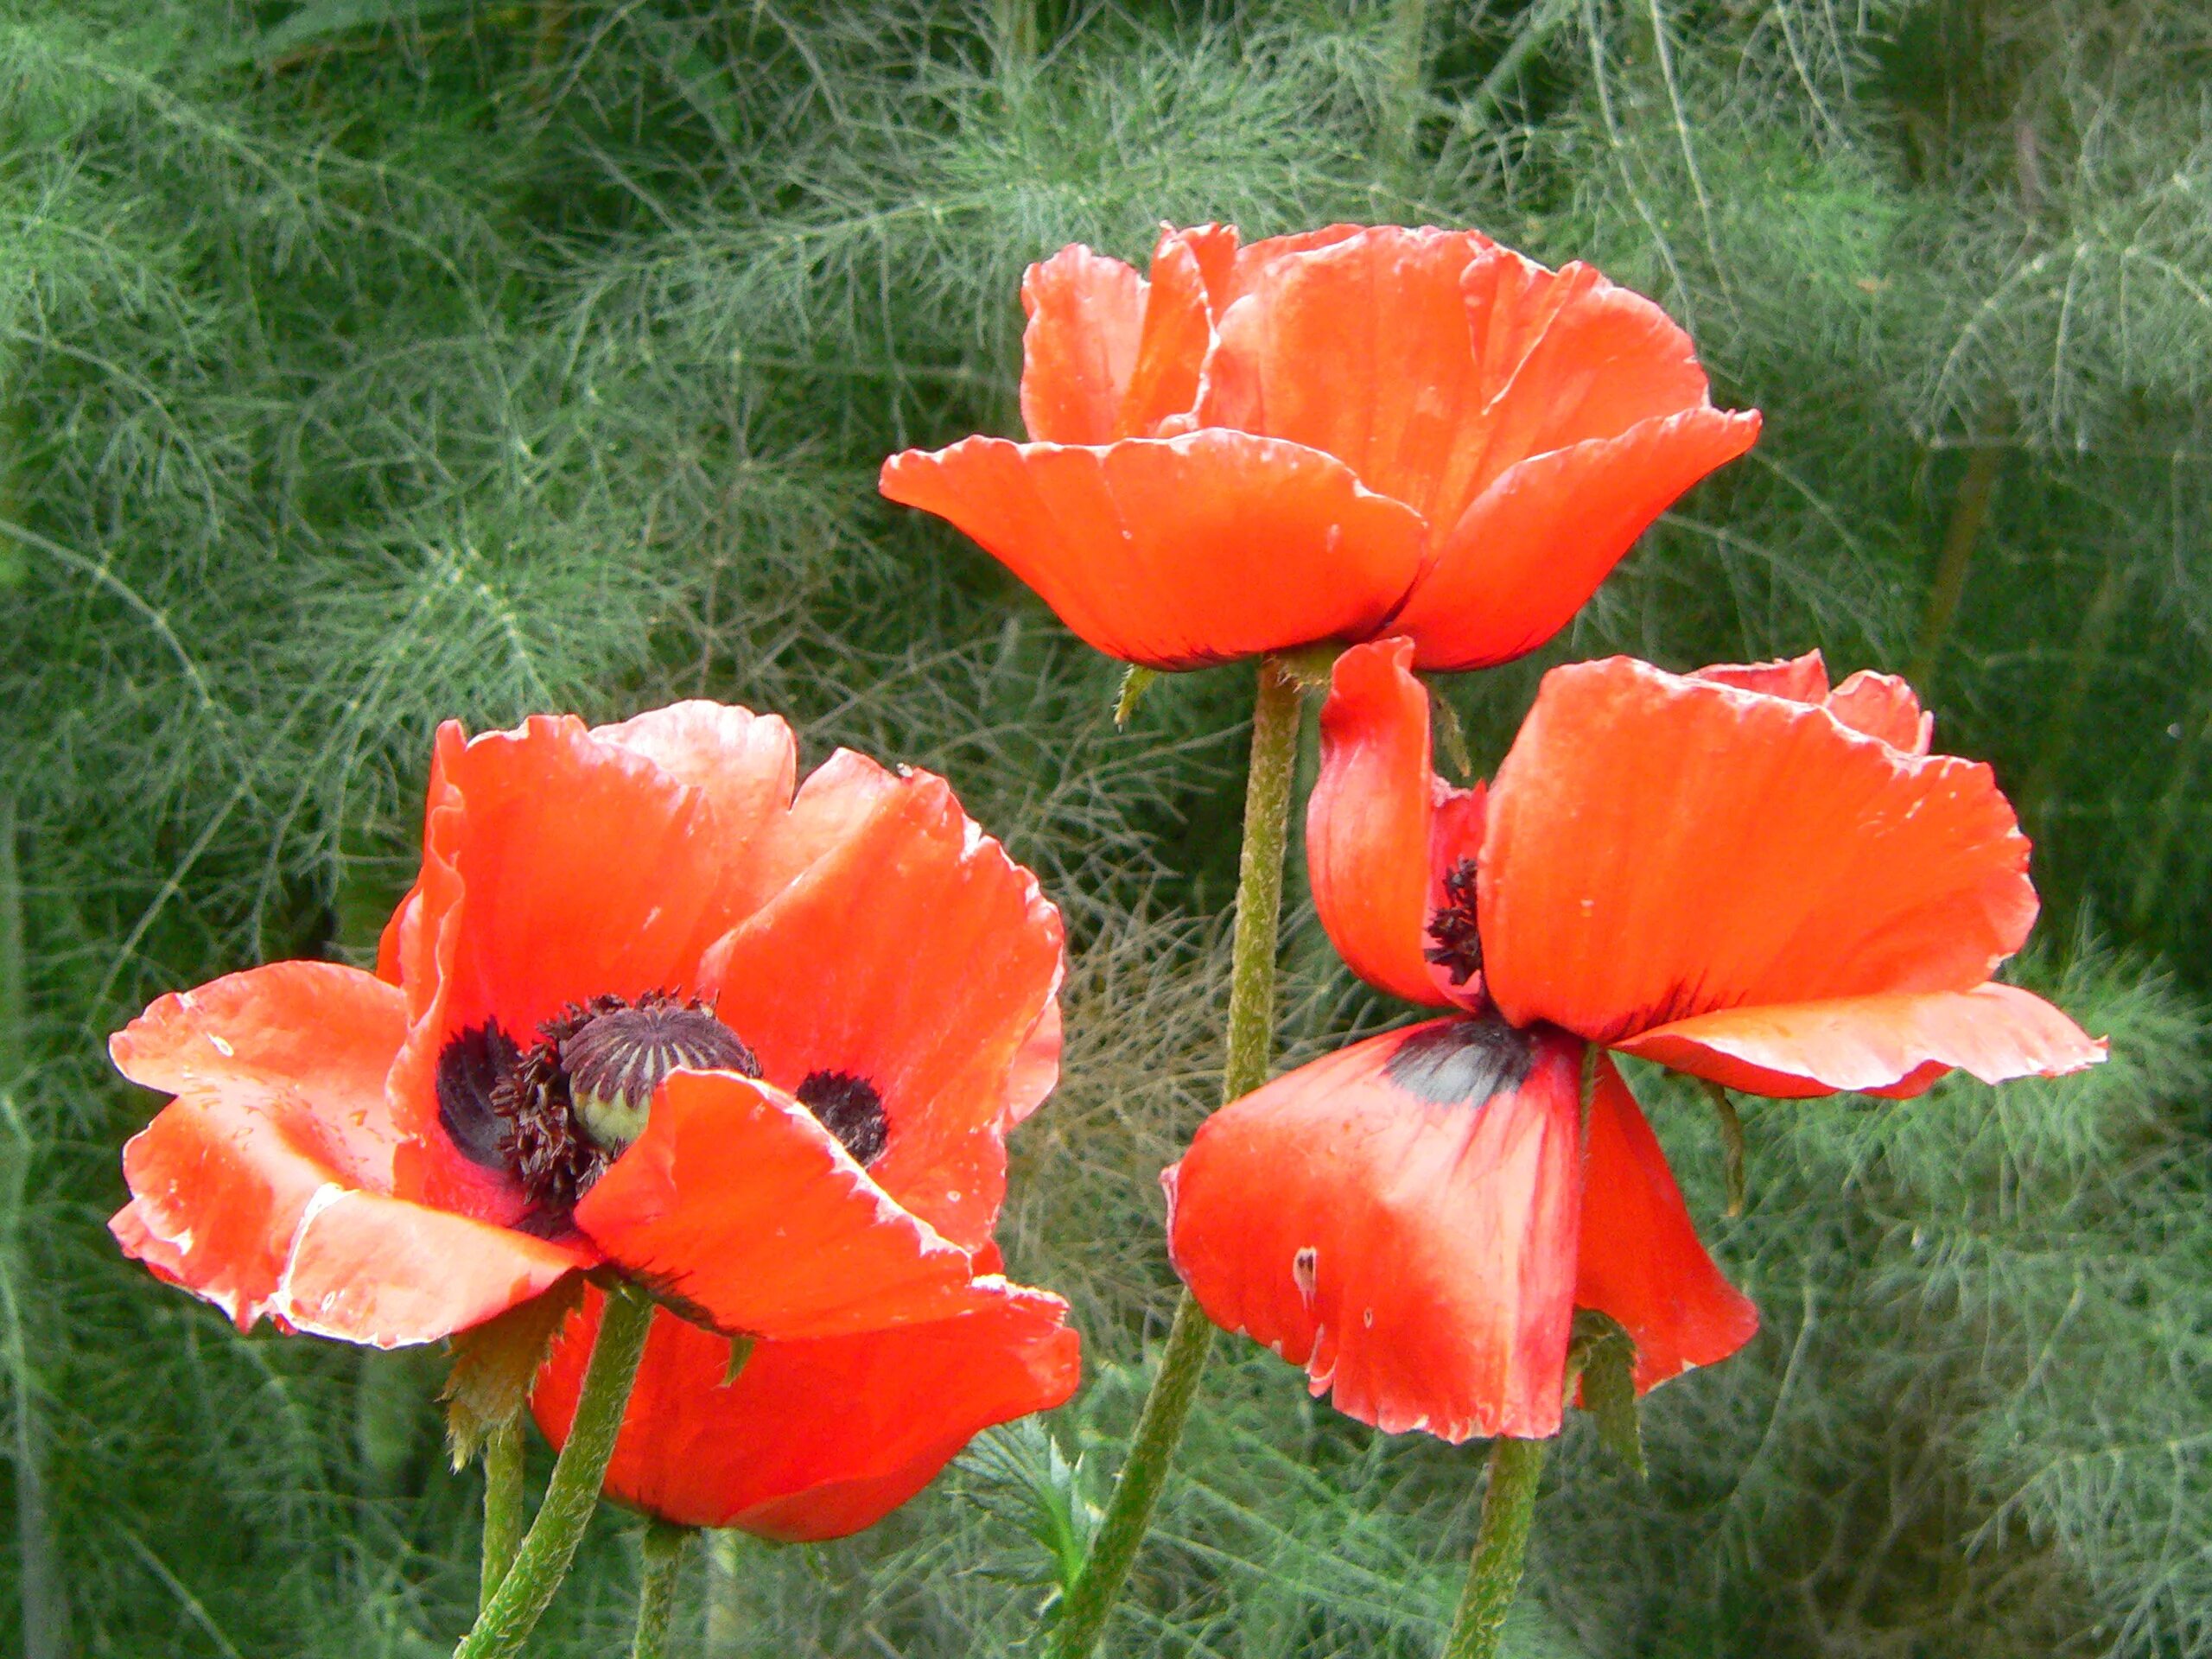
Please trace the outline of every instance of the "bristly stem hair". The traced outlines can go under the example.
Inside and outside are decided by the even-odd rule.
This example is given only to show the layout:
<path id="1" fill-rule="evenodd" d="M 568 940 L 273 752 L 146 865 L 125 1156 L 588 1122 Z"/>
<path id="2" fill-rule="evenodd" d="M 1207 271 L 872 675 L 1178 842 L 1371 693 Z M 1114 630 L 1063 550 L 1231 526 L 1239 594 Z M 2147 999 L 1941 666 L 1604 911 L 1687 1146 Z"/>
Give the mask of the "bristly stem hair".
<path id="1" fill-rule="evenodd" d="M 1547 1446 L 1545 1441 L 1501 1437 L 1492 1441 L 1489 1479 L 1467 1579 L 1452 1625 L 1442 1649 L 1441 1659 L 1492 1659 L 1499 1649 L 1508 1615 L 1519 1587 Z"/>
<path id="2" fill-rule="evenodd" d="M 486 1440 L 482 1455 L 485 1484 L 479 1612 L 487 1608 L 514 1561 L 522 1542 L 524 1516 L 524 1446 L 519 1416 L 494 1429 Z"/>
<path id="3" fill-rule="evenodd" d="M 1291 788 L 1296 760 L 1300 707 L 1299 682 L 1286 667 L 1270 658 L 1259 665 L 1236 903 L 1223 1090 L 1224 1104 L 1265 1082 L 1274 1042 L 1278 935 Z M 1212 1325 L 1187 1289 L 1179 1300 L 1158 1371 L 1145 1401 L 1126 1460 L 1081 1573 L 1067 1593 L 1052 1642 L 1054 1659 L 1082 1659 L 1092 1651 L 1142 1541 L 1197 1392 L 1211 1344 Z"/>
<path id="4" fill-rule="evenodd" d="M 696 1529 L 655 1518 L 648 1522 L 641 1544 L 643 1565 L 631 1659 L 664 1659 L 683 1557 Z"/>
<path id="5" fill-rule="evenodd" d="M 569 1434 L 554 1469 L 543 1503 L 503 1580 L 454 1651 L 454 1659 L 514 1659 L 565 1577 L 596 1504 L 657 1305 L 643 1290 L 626 1284 L 608 1292 Z"/>

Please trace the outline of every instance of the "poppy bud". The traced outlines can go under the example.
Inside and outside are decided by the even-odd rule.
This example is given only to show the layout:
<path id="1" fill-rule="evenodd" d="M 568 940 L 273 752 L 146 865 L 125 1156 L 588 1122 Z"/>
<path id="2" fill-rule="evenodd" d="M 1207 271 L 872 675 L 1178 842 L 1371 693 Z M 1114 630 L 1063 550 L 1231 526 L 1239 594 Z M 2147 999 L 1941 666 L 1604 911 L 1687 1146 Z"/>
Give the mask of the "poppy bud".
<path id="1" fill-rule="evenodd" d="M 609 1154 L 619 1154 L 644 1131 L 654 1090 L 676 1069 L 732 1071 L 757 1077 L 758 1063 L 747 1046 L 706 1007 L 684 1004 L 668 998 L 648 998 L 637 1006 L 616 1007 L 594 1015 L 559 1045 L 560 1064 L 568 1075 L 575 1120 L 595 1145 Z"/>

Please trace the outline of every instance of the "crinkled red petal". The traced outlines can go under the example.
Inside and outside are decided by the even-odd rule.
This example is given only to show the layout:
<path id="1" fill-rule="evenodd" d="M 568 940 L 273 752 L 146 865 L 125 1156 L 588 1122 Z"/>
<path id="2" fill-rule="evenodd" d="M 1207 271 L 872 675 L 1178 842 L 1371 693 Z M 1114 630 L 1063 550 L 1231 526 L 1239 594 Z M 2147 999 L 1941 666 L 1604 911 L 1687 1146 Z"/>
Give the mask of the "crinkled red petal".
<path id="1" fill-rule="evenodd" d="M 1461 279 L 1493 245 L 1478 233 L 1379 227 L 1268 260 L 1247 271 L 1238 298 L 1224 314 L 1198 416 L 1202 422 L 1280 438 L 1338 457 L 1370 490 L 1400 501 L 1437 526 L 1453 524 L 1478 489 L 1487 410 L 1494 391 L 1473 348 Z"/>
<path id="2" fill-rule="evenodd" d="M 422 870 L 394 944 L 410 1027 L 389 1084 L 397 1112 L 434 1112 L 436 1059 L 454 1038 L 493 1021 L 524 1046 L 567 1005 L 598 996 L 703 992 L 707 949 L 764 895 L 769 861 L 751 857 L 747 836 L 766 842 L 791 765 L 782 725 L 701 705 L 684 705 L 594 734 L 573 717 L 534 716 L 518 729 L 468 739 L 450 721 L 439 733 L 429 785 Z M 412 1187 L 437 1206 L 505 1224 L 518 1218 L 512 1189 L 446 1146 L 410 1149 Z"/>
<path id="3" fill-rule="evenodd" d="M 1411 673 L 1412 642 L 1393 639 L 1352 647 L 1338 658 L 1320 717 L 1320 765 L 1308 806 L 1306 832 L 1309 874 L 1317 915 L 1344 961 L 1370 984 L 1417 1003 L 1446 1007 L 1452 999 L 1434 983 L 1426 955 L 1427 919 L 1436 898 L 1433 865 L 1449 869 L 1458 849 L 1435 847 L 1440 798 L 1461 804 L 1453 822 L 1467 836 L 1464 855 L 1472 857 L 1480 842 L 1480 791 L 1452 791 L 1437 779 L 1432 769 L 1428 692 Z"/>
<path id="4" fill-rule="evenodd" d="M 1032 876 L 965 816 L 944 780 L 925 772 L 893 773 L 847 753 L 823 768 L 829 791 L 861 810 L 824 806 L 819 817 L 837 833 L 779 897 L 734 931 L 716 952 L 720 1014 L 750 1044 L 771 1084 L 794 1092 L 815 1072 L 839 1072 L 866 1080 L 885 1107 L 887 1141 L 870 1176 L 901 1204 L 966 1248 L 988 1238 L 1004 1192 L 1004 1132 L 1036 1106 L 1057 1079 L 1059 1031 L 1056 995 L 1065 965 L 1061 921 Z M 799 804 L 810 810 L 811 779 Z"/>
<path id="5" fill-rule="evenodd" d="M 1201 1127 L 1183 1160 L 1166 1173 L 1171 1256 L 1184 1280 L 1215 1324 L 1249 1335 L 1308 1371 L 1313 1393 L 1332 1392 L 1338 1409 L 1392 1433 L 1421 1428 L 1454 1441 L 1475 1435 L 1546 1436 L 1557 1432 L 1572 1308 L 1579 1199 L 1579 1044 L 1555 1033 L 1533 1038 L 1534 1067 L 1517 1088 L 1477 1103 L 1433 1098 L 1393 1077 L 1393 1057 L 1457 1021 L 1439 1021 L 1370 1039 L 1294 1071 L 1217 1112 Z"/>
<path id="6" fill-rule="evenodd" d="M 1962 1069 L 1989 1084 L 2024 1076 L 2055 1076 L 2078 1071 L 2106 1058 L 2107 1044 L 2090 1038 L 2063 1013 L 2030 992 L 1992 982 L 1965 991 L 1873 995 L 1785 1005 L 1767 1004 L 1712 1013 L 1659 1026 L 1621 1042 L 1622 1050 L 1747 1092 L 1783 1098 L 1847 1090 L 1908 1096 L 1920 1093 L 1951 1068 Z"/>
<path id="7" fill-rule="evenodd" d="M 1065 1402 L 1079 1381 L 1079 1344 L 1063 1300 L 1042 1292 L 1008 1286 L 989 1306 L 963 1318 L 819 1341 L 759 1343 L 736 1380 L 725 1386 L 730 1344 L 664 1311 L 657 1313 L 605 1484 L 615 1499 L 683 1525 L 735 1528 L 787 1541 L 826 1539 L 864 1529 L 915 1493 L 981 1429 Z M 538 1423 L 556 1446 L 564 1442 L 600 1315 L 601 1296 L 594 1290 L 541 1372 L 531 1402 Z"/>
<path id="8" fill-rule="evenodd" d="M 543 1290 L 562 1274 L 597 1260 L 588 1249 L 539 1240 L 410 1201 L 402 1152 L 436 1129 L 393 1116 L 384 1084 L 404 1025 L 401 993 L 370 975 L 332 964 L 283 962 L 160 999 L 111 1043 L 117 1065 L 135 1080 L 177 1096 L 124 1148 L 124 1175 L 134 1198 L 111 1224 L 120 1243 L 163 1276 L 223 1308 L 243 1330 L 266 1315 L 289 1328 L 384 1346 L 430 1341 L 476 1324 Z"/>
<path id="9" fill-rule="evenodd" d="M 1031 438 L 1053 443 L 1100 444 L 1114 439 L 1124 394 L 1135 370 L 1145 319 L 1147 283 L 1132 267 L 1077 244 L 1028 269 L 1022 282 L 1021 298 L 1027 317 L 1020 404 Z"/>
<path id="10" fill-rule="evenodd" d="M 677 1072 L 655 1094 L 645 1132 L 615 1161 L 575 1208 L 575 1224 L 626 1271 L 722 1332 L 779 1340 L 838 1335 L 947 1318 L 992 1305 L 1006 1294 L 1002 1281 L 973 1280 L 970 1254 L 899 1206 L 804 1107 L 777 1090 L 729 1073 Z"/>
<path id="11" fill-rule="evenodd" d="M 1695 1366 L 1711 1364 L 1734 1352 L 1756 1334 L 1759 1321 L 1754 1305 L 1726 1281 L 1703 1247 L 1656 1139 L 1611 1059 L 1600 1054 L 1587 1120 L 1584 1192 L 1574 1303 L 1610 1314 L 1627 1329 L 1637 1346 L 1634 1380 L 1640 1394 Z"/>
<path id="12" fill-rule="evenodd" d="M 649 711 L 623 722 L 593 728 L 592 737 L 643 756 L 677 782 L 704 791 L 711 807 L 726 884 L 716 902 L 728 920 L 750 912 L 781 883 L 748 881 L 753 846 L 781 822 L 791 805 L 796 776 L 796 737 L 784 719 L 705 700 L 686 700 Z"/>
<path id="13" fill-rule="evenodd" d="M 1943 756 L 1918 757 L 1849 729 L 1821 708 L 1665 673 L 1630 658 L 1553 670 L 1491 787 L 1480 875 L 1480 917 L 1488 992 L 1515 1024 L 1548 1020 L 1611 1046 L 1674 1022 L 1722 1011 L 1912 992 L 1971 990 L 2024 938 L 2037 908 L 2027 873 L 2028 845 L 1987 767 Z"/>
<path id="14" fill-rule="evenodd" d="M 1440 530 L 1433 558 L 1389 627 L 1416 640 L 1418 666 L 1432 670 L 1467 670 L 1509 661 L 1549 640 L 1586 601 L 1645 529 L 1691 485 L 1750 448 L 1758 431 L 1758 416 L 1700 408 L 1640 423 L 1617 435 L 1580 442 L 1519 461 L 1492 478 L 1455 523 Z"/>
<path id="15" fill-rule="evenodd" d="M 1901 677 L 1860 671 L 1831 691 L 1822 653 L 1816 649 L 1799 658 L 1753 664 L 1721 664 L 1698 670 L 1690 677 L 1821 706 L 1846 726 L 1915 754 L 1927 754 L 1932 744 L 1933 716 L 1922 712 L 1916 695 Z"/>
<path id="16" fill-rule="evenodd" d="M 880 486 L 887 497 L 948 519 L 1008 567 L 1084 640 L 1108 655 L 1160 670 L 1184 669 L 1325 639 L 1366 638 L 1398 606 L 1421 566 L 1427 527 L 1415 512 L 1364 489 L 1342 461 L 1296 444 L 1207 429 L 1174 438 L 1126 440 L 1099 449 L 974 437 L 939 452 L 906 451 L 886 462 Z"/>

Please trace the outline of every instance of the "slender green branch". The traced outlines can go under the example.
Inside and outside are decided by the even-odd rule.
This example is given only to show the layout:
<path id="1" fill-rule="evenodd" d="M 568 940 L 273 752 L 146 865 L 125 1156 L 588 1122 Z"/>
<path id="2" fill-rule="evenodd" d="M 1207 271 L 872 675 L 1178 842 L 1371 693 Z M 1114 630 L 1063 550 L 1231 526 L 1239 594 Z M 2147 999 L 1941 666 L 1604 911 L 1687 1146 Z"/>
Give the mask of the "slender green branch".
<path id="1" fill-rule="evenodd" d="M 1468 1576 L 1453 1623 L 1443 1648 L 1440 1659 L 1492 1659 L 1498 1650 L 1505 1624 L 1520 1584 L 1547 1442 L 1501 1437 L 1493 1441 L 1490 1456 L 1490 1476 Z"/>
<path id="2" fill-rule="evenodd" d="M 1223 1094 L 1224 1103 L 1249 1092 L 1266 1080 L 1274 1046 L 1278 931 L 1292 781 L 1296 760 L 1300 696 L 1296 678 L 1270 658 L 1259 669 L 1237 896 Z M 1160 1367 L 1145 1402 L 1128 1452 L 1082 1573 L 1068 1592 L 1052 1646 L 1057 1659 L 1081 1659 L 1094 1649 L 1147 1530 L 1210 1352 L 1213 1326 L 1186 1290 L 1179 1301 Z"/>
<path id="3" fill-rule="evenodd" d="M 483 1455 L 485 1491 L 479 1611 L 486 1610 L 514 1562 L 522 1542 L 524 1526 L 524 1433 L 518 1417 L 493 1430 L 486 1440 Z"/>
<path id="4" fill-rule="evenodd" d="M 641 1543 L 643 1565 L 632 1659 L 664 1659 L 683 1554 L 696 1530 L 655 1518 L 649 1522 Z"/>
<path id="5" fill-rule="evenodd" d="M 644 1291 L 626 1285 L 608 1293 L 567 1440 L 555 1466 L 546 1496 L 512 1567 L 472 1629 L 455 1649 L 454 1659 L 513 1659 L 564 1579 L 596 1503 L 642 1354 L 655 1306 Z"/>
<path id="6" fill-rule="evenodd" d="M 1742 1122 L 1725 1086 L 1703 1077 L 1700 1082 L 1715 1111 L 1723 1150 L 1726 1214 L 1732 1217 L 1740 1217 L 1744 1211 L 1746 1191 L 1745 1164 L 1746 1143 Z"/>

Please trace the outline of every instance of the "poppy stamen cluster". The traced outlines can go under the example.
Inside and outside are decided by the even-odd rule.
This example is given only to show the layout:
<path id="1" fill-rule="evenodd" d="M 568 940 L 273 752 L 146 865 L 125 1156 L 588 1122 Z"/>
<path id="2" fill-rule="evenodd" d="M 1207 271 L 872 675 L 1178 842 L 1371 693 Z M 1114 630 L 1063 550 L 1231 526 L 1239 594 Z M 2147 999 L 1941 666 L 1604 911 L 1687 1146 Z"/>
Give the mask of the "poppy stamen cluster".
<path id="1" fill-rule="evenodd" d="M 866 1078 L 845 1071 L 820 1070 L 805 1076 L 792 1094 L 840 1143 L 858 1164 L 867 1168 L 882 1154 L 887 1141 L 888 1123 L 881 1093 Z"/>
<path id="2" fill-rule="evenodd" d="M 1482 969 L 1482 950 L 1477 908 L 1479 867 L 1474 859 L 1459 860 L 1442 878 L 1446 903 L 1431 914 L 1425 929 L 1431 944 L 1422 951 L 1426 961 L 1446 970 L 1452 988 L 1463 987 Z"/>

